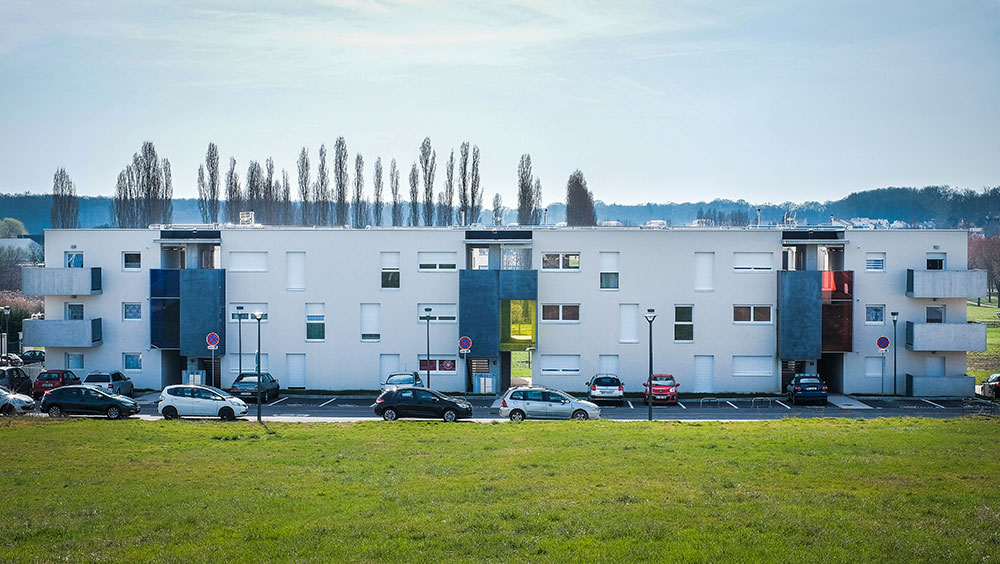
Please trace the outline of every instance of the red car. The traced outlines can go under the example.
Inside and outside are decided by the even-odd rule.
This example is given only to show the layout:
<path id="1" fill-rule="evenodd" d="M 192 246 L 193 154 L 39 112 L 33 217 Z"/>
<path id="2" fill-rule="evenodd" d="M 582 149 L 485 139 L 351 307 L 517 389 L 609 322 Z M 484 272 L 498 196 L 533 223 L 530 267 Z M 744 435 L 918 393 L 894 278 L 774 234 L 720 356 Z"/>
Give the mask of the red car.
<path id="1" fill-rule="evenodd" d="M 678 400 L 677 389 L 679 385 L 671 374 L 653 374 L 651 379 L 652 381 L 653 404 L 675 404 Z M 644 380 L 644 404 L 649 404 L 649 383 Z"/>
<path id="2" fill-rule="evenodd" d="M 36 400 L 42 398 L 45 392 L 67 385 L 77 385 L 81 384 L 81 379 L 70 370 L 56 369 L 42 371 L 33 384 L 32 395 Z"/>

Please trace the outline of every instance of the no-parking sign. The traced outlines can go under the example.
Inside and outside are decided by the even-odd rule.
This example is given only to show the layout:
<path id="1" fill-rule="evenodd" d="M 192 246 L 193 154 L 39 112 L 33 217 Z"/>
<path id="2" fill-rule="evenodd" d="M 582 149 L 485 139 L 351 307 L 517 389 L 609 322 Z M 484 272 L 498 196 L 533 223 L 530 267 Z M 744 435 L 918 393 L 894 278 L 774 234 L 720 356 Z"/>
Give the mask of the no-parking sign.
<path id="1" fill-rule="evenodd" d="M 468 352 L 471 348 L 472 344 L 472 339 L 466 336 L 464 336 L 459 339 L 459 345 L 460 349 L 464 352 Z"/>
<path id="2" fill-rule="evenodd" d="M 211 332 L 206 337 L 206 341 L 209 346 L 213 347 L 218 345 L 220 338 L 217 333 Z"/>
<path id="3" fill-rule="evenodd" d="M 876 341 L 877 347 L 884 351 L 890 346 L 890 339 L 886 336 L 880 336 Z"/>

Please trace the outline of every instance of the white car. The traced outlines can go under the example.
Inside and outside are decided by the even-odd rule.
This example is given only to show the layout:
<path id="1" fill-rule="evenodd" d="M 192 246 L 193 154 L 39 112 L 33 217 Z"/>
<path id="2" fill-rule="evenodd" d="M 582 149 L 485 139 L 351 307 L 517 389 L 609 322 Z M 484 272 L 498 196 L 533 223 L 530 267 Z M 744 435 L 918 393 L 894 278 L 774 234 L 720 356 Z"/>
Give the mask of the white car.
<path id="1" fill-rule="evenodd" d="M 30 396 L 16 393 L 0 385 L 0 416 L 4 416 L 18 414 L 22 414 L 34 411 L 36 406 L 35 401 Z"/>
<path id="2" fill-rule="evenodd" d="M 158 411 L 166 419 L 173 419 L 185 416 L 195 416 L 218 417 L 224 420 L 232 420 L 240 416 L 245 416 L 248 412 L 248 407 L 246 403 L 224 391 L 211 387 L 195 385 L 171 385 L 162 390 L 158 404 Z"/>
<path id="3" fill-rule="evenodd" d="M 597 374 L 594 378 L 586 383 L 588 390 L 588 400 L 595 403 L 600 400 L 611 401 L 621 403 L 624 401 L 624 391 L 622 381 L 614 374 Z"/>
<path id="4" fill-rule="evenodd" d="M 543 418 L 548 419 L 575 419 L 579 420 L 600 419 L 600 408 L 592 402 L 576 398 L 561 391 L 542 386 L 527 386 L 507 389 L 492 405 L 491 409 L 499 409 L 500 417 L 508 417 L 511 421 L 519 422 L 525 419 Z"/>

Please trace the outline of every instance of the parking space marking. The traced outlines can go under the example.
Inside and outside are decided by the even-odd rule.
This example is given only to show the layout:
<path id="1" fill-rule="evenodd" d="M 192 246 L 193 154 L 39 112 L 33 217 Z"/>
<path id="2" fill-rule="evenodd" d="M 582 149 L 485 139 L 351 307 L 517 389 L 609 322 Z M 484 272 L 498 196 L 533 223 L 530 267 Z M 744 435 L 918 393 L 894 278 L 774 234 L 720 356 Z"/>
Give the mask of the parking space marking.
<path id="1" fill-rule="evenodd" d="M 735 409 L 739 409 L 736 405 L 729 401 L 725 402 Z"/>
<path id="2" fill-rule="evenodd" d="M 779 400 L 775 400 L 775 402 L 789 410 L 792 408 L 783 403 Z"/>
<path id="3" fill-rule="evenodd" d="M 288 399 L 288 396 L 285 396 L 269 404 L 266 404 L 270 407 L 282 402 Z"/>
<path id="4" fill-rule="evenodd" d="M 634 407 L 631 401 L 629 401 L 627 402 L 630 409 L 634 409 Z"/>
<path id="5" fill-rule="evenodd" d="M 681 408 L 686 409 L 687 409 L 686 406 L 684 406 L 678 399 L 677 403 Z"/>
<path id="6" fill-rule="evenodd" d="M 928 400 L 925 399 L 921 400 L 931 405 L 942 409 L 947 409 L 943 406 Z"/>
<path id="7" fill-rule="evenodd" d="M 336 397 L 333 398 L 319 405 L 321 406 L 318 407 L 323 407 L 331 403 L 337 399 Z"/>

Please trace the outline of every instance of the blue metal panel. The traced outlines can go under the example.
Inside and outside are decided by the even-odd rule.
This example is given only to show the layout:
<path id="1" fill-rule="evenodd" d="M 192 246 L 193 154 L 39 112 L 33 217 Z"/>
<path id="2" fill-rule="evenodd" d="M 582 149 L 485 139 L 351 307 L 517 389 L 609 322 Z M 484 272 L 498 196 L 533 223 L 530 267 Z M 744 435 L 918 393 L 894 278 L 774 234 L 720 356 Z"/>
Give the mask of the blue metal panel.
<path id="1" fill-rule="evenodd" d="M 213 353 L 207 348 L 206 337 L 209 333 L 215 332 L 220 336 L 219 349 L 215 351 L 215 356 L 225 355 L 226 322 L 225 317 L 225 269 L 186 269 L 180 271 L 180 354 L 184 356 L 208 357 Z"/>
<path id="2" fill-rule="evenodd" d="M 179 275 L 180 271 L 176 269 L 150 269 L 150 298 L 179 298 Z"/>
<path id="3" fill-rule="evenodd" d="M 499 300 L 537 300 L 537 276 L 538 272 L 535 270 L 499 270 L 500 281 L 499 288 Z"/>
<path id="4" fill-rule="evenodd" d="M 822 355 L 822 310 L 821 295 L 822 271 L 779 271 L 778 276 L 777 340 L 779 358 L 785 360 L 810 360 L 819 359 Z"/>
<path id="5" fill-rule="evenodd" d="M 470 357 L 489 358 L 499 357 L 499 334 L 500 330 L 499 299 L 499 270 L 459 270 L 459 331 L 461 335 L 471 337 L 473 344 L 470 353 Z"/>

